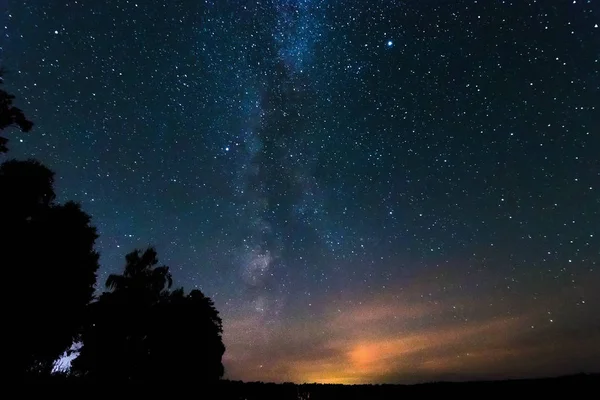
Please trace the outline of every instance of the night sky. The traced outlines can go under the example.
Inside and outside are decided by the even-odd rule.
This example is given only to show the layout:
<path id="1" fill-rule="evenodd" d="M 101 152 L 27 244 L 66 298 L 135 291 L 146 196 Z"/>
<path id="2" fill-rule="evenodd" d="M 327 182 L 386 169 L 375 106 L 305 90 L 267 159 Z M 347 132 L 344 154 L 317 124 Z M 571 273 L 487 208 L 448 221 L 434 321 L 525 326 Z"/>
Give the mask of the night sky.
<path id="1" fill-rule="evenodd" d="M 0 0 L 2 33 L 0 43 L 7 89 L 17 95 L 16 103 L 36 125 L 31 133 L 9 132 L 9 157 L 35 157 L 56 171 L 58 198 L 80 201 L 98 228 L 101 258 L 100 289 L 109 273 L 121 272 L 126 252 L 155 244 L 162 262 L 171 267 L 176 284 L 199 289 L 212 298 L 224 321 L 226 378 L 247 380 L 344 383 L 424 381 L 543 376 L 600 371 L 600 1 L 452 0 L 128 0 Z"/>

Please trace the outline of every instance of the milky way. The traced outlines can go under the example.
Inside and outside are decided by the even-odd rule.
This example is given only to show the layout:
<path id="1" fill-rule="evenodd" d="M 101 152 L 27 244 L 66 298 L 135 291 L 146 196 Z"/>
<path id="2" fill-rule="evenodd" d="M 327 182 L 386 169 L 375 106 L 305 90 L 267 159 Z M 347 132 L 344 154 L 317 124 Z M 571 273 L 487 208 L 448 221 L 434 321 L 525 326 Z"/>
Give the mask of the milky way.
<path id="1" fill-rule="evenodd" d="M 319 22 L 324 18 L 323 2 L 311 1 L 282 1 L 273 3 L 275 22 L 271 33 L 275 57 L 267 61 L 272 64 L 265 70 L 264 65 L 250 66 L 251 75 L 264 77 L 259 83 L 258 98 L 255 102 L 257 117 L 242 129 L 250 135 L 245 141 L 246 162 L 238 168 L 244 179 L 235 188 L 240 195 L 240 207 L 248 213 L 240 219 L 240 226 L 250 225 L 241 249 L 241 259 L 243 274 L 254 295 L 255 310 L 265 314 L 268 318 L 279 311 L 285 300 L 285 283 L 273 285 L 275 274 L 282 274 L 277 280 L 288 279 L 285 253 L 294 250 L 294 236 L 299 224 L 304 224 L 318 235 L 322 234 L 321 226 L 313 226 L 307 216 L 314 215 L 320 223 L 323 217 L 319 215 L 323 206 L 322 200 L 317 197 L 318 184 L 311 174 L 318 149 L 312 149 L 310 140 L 314 133 L 315 126 L 309 122 L 315 114 L 306 109 L 314 109 L 316 94 L 304 70 L 310 68 L 314 49 L 323 36 Z M 260 7 L 251 11 L 255 15 L 263 12 Z"/>
<path id="2" fill-rule="evenodd" d="M 423 380 L 522 377 L 600 370 L 599 274 L 600 246 L 599 159 L 600 137 L 600 3 L 596 1 L 289 0 L 231 1 L 57 1 L 9 0 L 3 2 L 0 46 L 7 87 L 36 126 L 31 134 L 9 133 L 11 157 L 36 157 L 56 171 L 59 198 L 79 201 L 98 227 L 101 258 L 100 288 L 107 274 L 121 270 L 127 251 L 155 244 L 162 262 L 170 266 L 177 284 L 201 290 L 214 299 L 224 321 L 226 378 L 250 380 L 341 382 L 418 382 Z"/>

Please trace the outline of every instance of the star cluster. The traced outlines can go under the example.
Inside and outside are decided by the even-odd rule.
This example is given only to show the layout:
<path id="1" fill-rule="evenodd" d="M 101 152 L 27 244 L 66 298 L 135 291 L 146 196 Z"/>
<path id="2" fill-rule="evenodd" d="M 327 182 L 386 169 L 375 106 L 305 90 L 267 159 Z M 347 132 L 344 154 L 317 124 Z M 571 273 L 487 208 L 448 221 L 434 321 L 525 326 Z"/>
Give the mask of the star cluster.
<path id="1" fill-rule="evenodd" d="M 11 133 L 11 157 L 36 157 L 57 172 L 57 191 L 63 198 L 79 201 L 98 227 L 102 269 L 99 282 L 120 269 L 127 251 L 153 244 L 179 284 L 201 290 L 214 299 L 224 321 L 226 377 L 234 379 L 308 382 L 413 382 L 430 380 L 537 376 L 600 370 L 600 326 L 598 321 L 600 273 L 600 157 L 600 4 L 595 0 L 558 1 L 235 0 L 59 1 L 9 0 L 3 3 L 0 47 L 7 85 L 36 128 L 30 134 Z"/>

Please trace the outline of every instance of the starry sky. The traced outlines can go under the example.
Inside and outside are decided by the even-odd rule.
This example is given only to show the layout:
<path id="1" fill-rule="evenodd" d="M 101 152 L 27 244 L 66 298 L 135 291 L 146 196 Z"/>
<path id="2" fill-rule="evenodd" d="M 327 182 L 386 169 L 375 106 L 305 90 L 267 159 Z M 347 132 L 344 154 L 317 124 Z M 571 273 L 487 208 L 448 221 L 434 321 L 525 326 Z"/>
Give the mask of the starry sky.
<path id="1" fill-rule="evenodd" d="M 17 103 L 36 124 L 32 133 L 9 132 L 10 157 L 35 157 L 56 171 L 58 198 L 80 201 L 99 229 L 100 285 L 109 273 L 122 271 L 126 252 L 155 244 L 162 261 L 171 267 L 176 283 L 212 296 L 224 322 L 226 378 L 247 380 L 346 383 L 410 383 L 442 379 L 453 380 L 543 376 L 600 371 L 600 96 L 600 0 L 171 0 L 0 0 L 1 58 L 8 90 L 17 95 Z"/>

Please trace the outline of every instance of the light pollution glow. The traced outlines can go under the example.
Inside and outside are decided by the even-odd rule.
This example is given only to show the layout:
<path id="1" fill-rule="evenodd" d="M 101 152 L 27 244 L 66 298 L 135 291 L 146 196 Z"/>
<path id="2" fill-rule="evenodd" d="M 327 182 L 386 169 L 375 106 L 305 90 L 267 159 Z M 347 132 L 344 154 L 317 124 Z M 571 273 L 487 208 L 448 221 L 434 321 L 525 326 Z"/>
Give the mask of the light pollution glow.
<path id="1" fill-rule="evenodd" d="M 558 309 L 562 305 L 547 298 L 542 308 L 536 306 L 495 315 L 487 298 L 456 298 L 454 302 L 444 303 L 423 299 L 417 292 L 429 292 L 435 284 L 425 285 L 414 284 L 410 291 L 390 290 L 393 295 L 377 294 L 368 296 L 343 310 L 336 305 L 312 317 L 300 317 L 283 321 L 262 320 L 259 314 L 241 316 L 225 322 L 225 341 L 228 347 L 224 359 L 227 378 L 253 381 L 339 383 L 344 384 L 377 383 L 410 383 L 441 380 L 489 379 L 553 375 L 556 367 L 575 373 L 580 372 L 575 366 L 588 365 L 592 368 L 600 353 L 593 345 L 599 335 L 576 334 L 585 330 L 556 329 L 556 324 L 548 316 L 548 307 Z M 580 316 L 574 312 L 570 326 L 577 327 Z"/>

